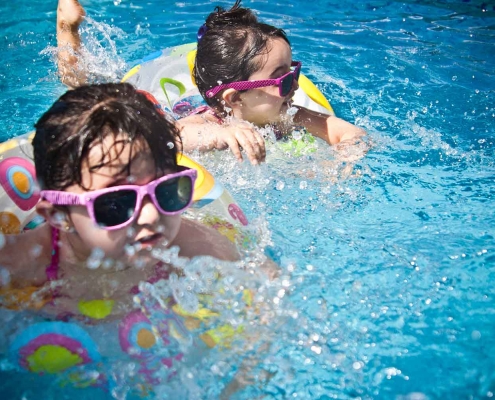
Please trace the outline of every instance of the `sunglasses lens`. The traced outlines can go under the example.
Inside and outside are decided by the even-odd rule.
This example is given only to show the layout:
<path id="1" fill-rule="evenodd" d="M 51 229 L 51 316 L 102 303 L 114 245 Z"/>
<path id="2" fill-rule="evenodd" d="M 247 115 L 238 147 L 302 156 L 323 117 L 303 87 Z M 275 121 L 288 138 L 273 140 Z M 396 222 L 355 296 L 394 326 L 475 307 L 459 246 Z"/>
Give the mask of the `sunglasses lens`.
<path id="1" fill-rule="evenodd" d="M 155 190 L 155 195 L 158 203 L 164 212 L 174 212 L 182 210 L 188 205 L 192 197 L 193 189 L 192 179 L 187 176 L 177 177 L 163 182 L 158 185 Z"/>
<path id="2" fill-rule="evenodd" d="M 299 67 L 295 67 L 295 77 L 296 81 L 298 81 L 300 74 L 301 69 L 300 66 Z"/>
<path id="3" fill-rule="evenodd" d="M 94 208 L 95 220 L 100 226 L 107 227 L 117 226 L 126 222 L 131 218 L 135 210 L 137 199 L 137 193 L 132 190 L 122 190 L 115 192 L 104 194 L 96 198 L 94 202 Z"/>
<path id="4" fill-rule="evenodd" d="M 281 92 L 282 96 L 284 96 L 288 95 L 291 90 L 293 86 L 293 74 L 288 74 L 281 82 Z"/>

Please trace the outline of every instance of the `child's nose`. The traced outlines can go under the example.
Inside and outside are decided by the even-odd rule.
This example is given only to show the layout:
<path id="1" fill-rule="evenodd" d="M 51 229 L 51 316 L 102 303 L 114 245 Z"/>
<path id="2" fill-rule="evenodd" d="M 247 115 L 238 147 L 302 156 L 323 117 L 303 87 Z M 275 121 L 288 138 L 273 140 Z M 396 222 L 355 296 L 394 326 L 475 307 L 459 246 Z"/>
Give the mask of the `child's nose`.
<path id="1" fill-rule="evenodd" d="M 158 210 L 154 204 L 149 196 L 145 196 L 143 200 L 139 214 L 136 222 L 140 225 L 153 225 L 158 222 L 160 218 L 160 214 Z"/>

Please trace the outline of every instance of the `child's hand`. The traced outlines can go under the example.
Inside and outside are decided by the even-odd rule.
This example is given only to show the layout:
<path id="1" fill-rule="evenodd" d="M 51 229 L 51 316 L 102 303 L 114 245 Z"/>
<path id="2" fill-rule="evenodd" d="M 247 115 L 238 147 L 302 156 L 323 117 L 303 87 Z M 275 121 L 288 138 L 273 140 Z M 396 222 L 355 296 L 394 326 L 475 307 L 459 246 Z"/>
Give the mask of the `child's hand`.
<path id="1" fill-rule="evenodd" d="M 214 149 L 223 150 L 229 147 L 239 162 L 243 160 L 242 151 L 244 151 L 249 160 L 253 165 L 257 165 L 265 161 L 266 154 L 265 145 L 265 140 L 252 124 L 244 121 L 234 120 L 224 124 L 218 124 L 218 117 L 213 117 L 207 113 L 199 115 L 193 115 L 180 119 L 177 123 L 180 129 L 182 150 L 186 152 L 197 150 L 202 151 L 209 151 Z"/>
<path id="2" fill-rule="evenodd" d="M 255 165 L 265 161 L 266 155 L 265 143 L 264 139 L 261 135 L 251 124 L 245 123 L 235 123 L 218 129 L 217 137 L 216 148 L 221 149 L 227 148 L 228 146 L 239 162 L 243 160 L 241 151 L 245 152 L 250 162 Z"/>

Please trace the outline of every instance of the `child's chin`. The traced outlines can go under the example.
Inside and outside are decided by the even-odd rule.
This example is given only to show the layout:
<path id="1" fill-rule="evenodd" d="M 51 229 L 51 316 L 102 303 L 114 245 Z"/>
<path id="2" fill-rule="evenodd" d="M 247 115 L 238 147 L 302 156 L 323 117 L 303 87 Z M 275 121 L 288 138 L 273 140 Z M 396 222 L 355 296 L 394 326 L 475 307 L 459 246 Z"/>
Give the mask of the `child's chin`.
<path id="1" fill-rule="evenodd" d="M 267 118 L 265 124 L 263 125 L 270 124 L 275 124 L 281 122 L 285 114 L 287 109 L 285 109 L 282 107 L 278 113 L 272 116 Z"/>
<path id="2" fill-rule="evenodd" d="M 128 262 L 132 267 L 140 269 L 145 269 L 157 263 L 158 261 L 156 258 L 152 257 L 151 252 L 149 252 L 145 250 L 146 251 L 142 251 L 137 254 L 133 256 L 128 258 Z"/>
<path id="3" fill-rule="evenodd" d="M 284 102 L 281 107 L 280 110 L 279 117 L 282 118 L 286 115 L 288 110 L 291 106 L 291 104 Z"/>

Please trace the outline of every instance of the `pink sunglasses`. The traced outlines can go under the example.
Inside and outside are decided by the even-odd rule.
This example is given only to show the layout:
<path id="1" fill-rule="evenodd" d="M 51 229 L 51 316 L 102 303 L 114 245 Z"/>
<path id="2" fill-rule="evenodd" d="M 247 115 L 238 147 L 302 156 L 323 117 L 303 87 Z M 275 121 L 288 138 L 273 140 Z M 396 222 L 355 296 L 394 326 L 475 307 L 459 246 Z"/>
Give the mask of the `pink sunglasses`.
<path id="1" fill-rule="evenodd" d="M 94 223 L 105 230 L 115 230 L 123 228 L 131 224 L 137 216 L 141 208 L 143 198 L 148 194 L 159 212 L 165 215 L 175 215 L 180 213 L 190 205 L 192 201 L 197 171 L 193 169 L 186 169 L 177 173 L 169 174 L 141 186 L 137 185 L 123 185 L 77 194 L 61 191 L 44 190 L 40 192 L 40 197 L 55 205 L 81 205 L 86 206 L 89 215 Z"/>
<path id="2" fill-rule="evenodd" d="M 238 90 L 246 90 L 263 87 L 272 86 L 278 86 L 280 96 L 284 97 L 288 95 L 292 89 L 294 81 L 298 81 L 300 75 L 300 71 L 302 63 L 297 61 L 293 61 L 290 66 L 295 68 L 291 71 L 276 79 L 249 81 L 241 81 L 224 84 L 214 87 L 206 92 L 206 96 L 210 98 L 214 97 L 219 92 L 224 89 L 231 88 Z"/>

